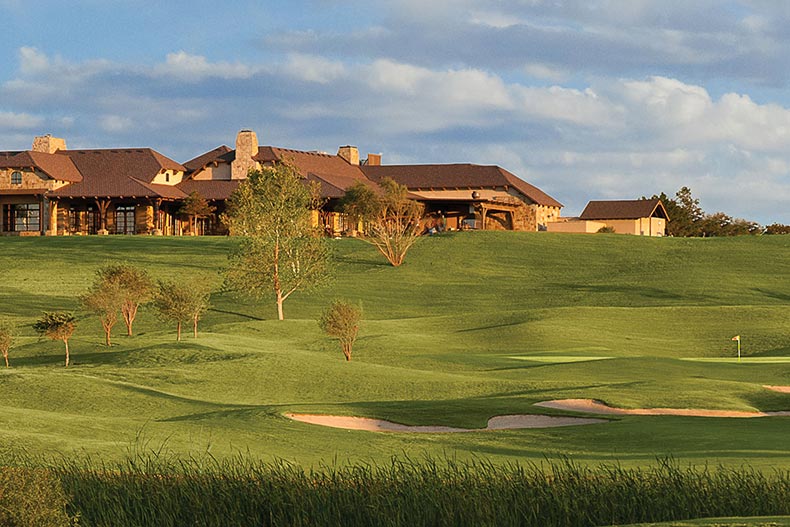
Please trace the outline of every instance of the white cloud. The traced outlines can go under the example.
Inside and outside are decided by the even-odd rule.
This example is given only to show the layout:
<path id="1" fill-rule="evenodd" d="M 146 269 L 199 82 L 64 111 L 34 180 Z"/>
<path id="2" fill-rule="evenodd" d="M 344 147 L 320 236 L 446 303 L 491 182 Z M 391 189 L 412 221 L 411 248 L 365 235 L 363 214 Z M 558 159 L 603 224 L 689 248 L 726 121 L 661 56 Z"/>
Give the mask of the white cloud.
<path id="1" fill-rule="evenodd" d="M 128 117 L 116 115 L 105 115 L 100 117 L 99 122 L 101 129 L 107 132 L 114 133 L 124 132 L 129 130 L 135 125 L 132 119 Z"/>
<path id="2" fill-rule="evenodd" d="M 39 127 L 43 124 L 44 119 L 40 117 L 25 113 L 5 112 L 0 111 L 0 127 L 8 129 L 30 129 Z"/>
<path id="3" fill-rule="evenodd" d="M 326 84 L 342 77 L 346 74 L 346 69 L 342 62 L 329 60 L 319 56 L 299 53 L 291 53 L 284 67 L 285 72 L 295 79 L 322 84 Z"/>
<path id="4" fill-rule="evenodd" d="M 194 82 L 209 78 L 236 79 L 247 79 L 256 73 L 256 69 L 244 64 L 223 62 L 211 63 L 203 56 L 190 54 L 182 51 L 167 54 L 165 63 L 157 65 L 153 68 L 153 74 L 159 76 L 173 77 L 183 81 Z"/>

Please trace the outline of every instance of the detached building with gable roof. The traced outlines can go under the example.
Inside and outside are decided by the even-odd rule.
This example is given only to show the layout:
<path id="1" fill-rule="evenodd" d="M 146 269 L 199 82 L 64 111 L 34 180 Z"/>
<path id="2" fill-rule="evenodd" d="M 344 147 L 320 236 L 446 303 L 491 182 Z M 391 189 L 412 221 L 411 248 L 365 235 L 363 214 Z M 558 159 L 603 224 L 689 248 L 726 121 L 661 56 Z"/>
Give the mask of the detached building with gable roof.
<path id="1" fill-rule="evenodd" d="M 381 165 L 381 154 L 371 154 L 361 162 L 356 146 L 341 146 L 336 155 L 259 145 L 255 132 L 243 129 L 236 137 L 235 150 L 223 145 L 181 164 L 149 148 L 68 150 L 63 139 L 45 136 L 35 138 L 31 151 L 0 153 L 0 204 L 3 216 L 0 233 L 8 235 L 67 234 L 181 234 L 189 223 L 177 214 L 182 200 L 194 191 L 214 204 L 218 210 L 213 216 L 198 221 L 198 234 L 216 234 L 226 232 L 218 220 L 227 200 L 251 170 L 288 162 L 295 166 L 306 182 L 315 182 L 325 203 L 321 211 L 316 211 L 315 220 L 333 235 L 355 230 L 339 210 L 338 203 L 348 188 L 360 182 L 378 191 L 382 178 L 391 178 L 409 189 L 412 198 L 425 204 L 426 216 L 450 229 L 476 228 L 480 229 L 545 230 L 548 224 L 559 217 L 562 205 L 552 197 L 500 167 L 469 164 Z"/>
<path id="2" fill-rule="evenodd" d="M 596 233 L 603 228 L 610 228 L 616 233 L 649 236 L 666 236 L 666 224 L 669 220 L 667 212 L 662 202 L 658 199 L 590 201 L 578 218 L 570 218 L 548 224 L 548 231 L 555 232 Z"/>

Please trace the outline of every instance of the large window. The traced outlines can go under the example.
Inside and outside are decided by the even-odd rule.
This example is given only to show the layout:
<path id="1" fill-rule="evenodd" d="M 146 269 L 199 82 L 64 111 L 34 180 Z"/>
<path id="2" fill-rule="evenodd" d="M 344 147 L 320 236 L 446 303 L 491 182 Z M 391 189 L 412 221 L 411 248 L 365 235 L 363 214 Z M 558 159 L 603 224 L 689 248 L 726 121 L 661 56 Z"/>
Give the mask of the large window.
<path id="1" fill-rule="evenodd" d="M 14 185 L 21 185 L 22 183 L 22 173 L 18 171 L 14 171 L 11 175 L 11 184 Z"/>
<path id="2" fill-rule="evenodd" d="M 36 232 L 40 231 L 40 206 L 37 202 L 33 204 L 11 204 L 3 205 L 3 230 L 9 232 Z"/>
<path id="3" fill-rule="evenodd" d="M 134 205 L 118 205 L 115 210 L 115 234 L 134 234 L 135 230 Z"/>

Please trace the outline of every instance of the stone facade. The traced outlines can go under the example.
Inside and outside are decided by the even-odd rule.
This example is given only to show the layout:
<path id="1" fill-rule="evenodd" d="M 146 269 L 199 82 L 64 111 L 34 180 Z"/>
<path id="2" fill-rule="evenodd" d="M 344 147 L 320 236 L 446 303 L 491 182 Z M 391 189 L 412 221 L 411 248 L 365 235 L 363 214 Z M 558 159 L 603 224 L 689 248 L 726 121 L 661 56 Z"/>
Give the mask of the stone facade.
<path id="1" fill-rule="evenodd" d="M 231 179 L 245 179 L 250 170 L 259 168 L 257 163 L 253 158 L 258 154 L 259 146 L 257 136 L 255 132 L 250 130 L 243 130 L 238 133 L 236 140 L 236 149 L 235 158 L 231 164 Z"/>

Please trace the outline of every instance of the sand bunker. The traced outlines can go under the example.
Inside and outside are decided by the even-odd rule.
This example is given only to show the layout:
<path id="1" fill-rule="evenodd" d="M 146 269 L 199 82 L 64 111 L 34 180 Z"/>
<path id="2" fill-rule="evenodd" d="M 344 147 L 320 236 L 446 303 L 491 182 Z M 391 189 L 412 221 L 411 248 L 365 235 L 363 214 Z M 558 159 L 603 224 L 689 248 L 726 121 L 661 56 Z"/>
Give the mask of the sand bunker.
<path id="1" fill-rule="evenodd" d="M 778 386 L 764 385 L 763 387 L 767 389 L 782 393 L 790 393 L 790 386 Z"/>
<path id="2" fill-rule="evenodd" d="M 626 409 L 611 407 L 599 401 L 588 399 L 565 399 L 537 403 L 534 405 L 546 408 L 569 411 L 609 415 L 667 415 L 678 416 L 747 418 L 777 416 L 790 416 L 790 411 L 768 412 L 755 412 L 720 410 L 692 409 L 660 408 L 638 409 Z"/>
<path id="3" fill-rule="evenodd" d="M 495 416 L 488 420 L 487 428 L 481 429 L 471 429 L 442 426 L 415 426 L 405 425 L 384 420 L 360 417 L 284 413 L 286 417 L 301 422 L 337 428 L 381 432 L 438 433 L 476 432 L 494 430 L 559 427 L 603 423 L 608 422 L 604 419 L 590 418 L 562 417 L 540 415 L 511 415 Z"/>

